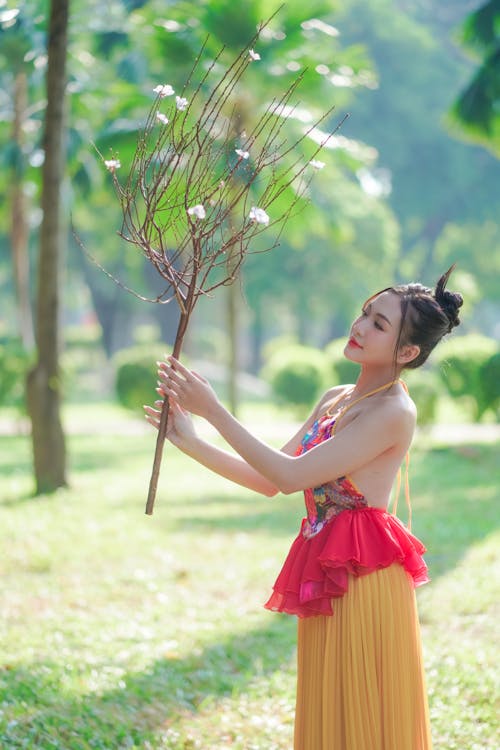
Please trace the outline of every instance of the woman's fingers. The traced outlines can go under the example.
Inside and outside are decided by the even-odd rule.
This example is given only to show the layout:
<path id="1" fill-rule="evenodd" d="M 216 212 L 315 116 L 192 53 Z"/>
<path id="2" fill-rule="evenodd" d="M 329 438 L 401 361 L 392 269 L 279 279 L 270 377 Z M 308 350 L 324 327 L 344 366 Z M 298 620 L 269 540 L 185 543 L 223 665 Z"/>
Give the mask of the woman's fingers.
<path id="1" fill-rule="evenodd" d="M 153 427 L 158 428 L 160 422 L 161 412 L 154 408 L 147 405 L 144 405 L 143 407 L 145 414 L 144 413 L 145 418 Z"/>
<path id="2" fill-rule="evenodd" d="M 160 366 L 157 372 L 158 378 L 158 384 L 161 386 L 165 386 L 170 389 L 175 386 L 180 387 L 186 382 L 187 378 L 179 374 L 172 366 L 167 363 L 156 363 Z M 185 372 L 189 375 L 189 370 Z"/>
<path id="3" fill-rule="evenodd" d="M 192 372 L 191 370 L 192 375 L 198 379 L 201 382 L 205 384 L 209 384 L 208 380 L 203 376 L 199 373 L 193 370 Z"/>
<path id="4" fill-rule="evenodd" d="M 181 373 L 186 379 L 190 375 L 190 371 L 178 360 L 172 356 L 169 356 L 167 359 L 172 369 L 176 372 Z"/>

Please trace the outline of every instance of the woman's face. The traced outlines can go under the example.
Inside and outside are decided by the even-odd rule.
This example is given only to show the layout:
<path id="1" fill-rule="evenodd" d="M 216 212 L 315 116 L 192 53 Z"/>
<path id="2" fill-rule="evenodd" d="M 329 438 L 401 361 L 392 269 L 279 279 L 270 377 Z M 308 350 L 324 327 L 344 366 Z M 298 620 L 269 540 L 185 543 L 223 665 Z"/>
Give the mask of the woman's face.
<path id="1" fill-rule="evenodd" d="M 394 364 L 394 354 L 401 323 L 401 304 L 398 295 L 391 291 L 385 291 L 367 302 L 363 307 L 361 314 L 352 324 L 349 339 L 344 349 L 344 353 L 347 358 L 357 363 L 364 365 L 382 366 Z"/>

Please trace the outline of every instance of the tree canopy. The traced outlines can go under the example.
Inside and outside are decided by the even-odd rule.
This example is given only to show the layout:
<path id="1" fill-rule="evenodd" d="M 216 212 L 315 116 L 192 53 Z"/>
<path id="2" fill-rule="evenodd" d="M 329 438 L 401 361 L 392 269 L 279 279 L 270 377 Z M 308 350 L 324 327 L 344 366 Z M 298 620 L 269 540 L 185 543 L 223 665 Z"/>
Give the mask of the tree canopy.
<path id="1" fill-rule="evenodd" d="M 289 222 L 280 247 L 267 256 L 249 257 L 241 280 L 247 303 L 243 333 L 250 341 L 244 366 L 256 366 L 263 338 L 286 333 L 320 344 L 343 333 L 362 296 L 394 279 L 419 276 L 429 283 L 457 245 L 457 237 L 494 237 L 486 227 L 496 222 L 499 163 L 485 148 L 457 141 L 447 116 L 454 99 L 476 73 L 456 42 L 456 27 L 463 23 L 471 4 L 463 0 L 438 9 L 430 2 L 400 4 L 390 0 L 369 4 L 356 0 L 337 4 L 324 0 L 306 6 L 297 0 L 283 5 L 259 44 L 260 64 L 253 67 L 236 103 L 242 118 L 248 119 L 301 73 L 305 76 L 295 114 L 285 124 L 293 140 L 316 114 L 334 103 L 337 107 L 328 127 L 347 112 L 351 115 L 325 152 L 305 205 Z M 75 0 L 71 6 L 67 95 L 67 170 L 64 190 L 66 210 L 87 247 L 110 272 L 132 287 L 154 295 L 156 283 L 142 257 L 119 239 L 120 213 L 99 153 L 129 162 L 157 83 L 183 86 L 195 55 L 206 40 L 209 56 L 226 47 L 228 57 L 254 33 L 257 22 L 278 8 L 279 2 L 208 0 L 200 3 L 118 0 L 105 4 Z M 17 163 L 23 183 L 29 229 L 32 272 L 40 214 L 38 206 L 41 161 L 40 138 L 45 101 L 43 86 L 47 21 L 45 4 L 35 0 L 13 3 L 0 0 L 0 137 L 8 146 L 0 152 L 4 167 Z M 85 258 L 68 235 L 64 292 L 64 320 L 69 325 L 96 315 L 108 354 L 133 341 L 136 324 L 152 323 L 167 341 L 174 308 L 143 305 L 122 291 Z M 3 335 L 15 333 L 8 311 L 13 303 L 8 190 L 11 171 L 0 170 L 0 308 Z M 461 244 L 459 267 L 478 291 L 468 325 L 492 327 L 486 309 L 496 309 L 498 297 L 484 264 L 475 261 L 474 246 Z M 495 3 L 485 3 L 467 24 L 467 40 L 474 40 L 489 70 L 497 33 Z M 222 327 L 220 304 L 206 299 L 191 340 L 207 340 Z M 22 145 L 12 138 L 15 73 L 21 68 L 27 79 L 27 103 L 23 112 Z M 479 108 L 476 114 L 490 129 L 489 142 L 494 144 L 495 106 L 492 99 L 491 116 Z"/>
<path id="2" fill-rule="evenodd" d="M 462 43 L 474 58 L 478 60 L 478 64 L 470 81 L 452 106 L 452 114 L 462 127 L 465 134 L 473 140 L 483 144 L 500 156 L 500 3 L 496 0 L 489 0 L 468 16 L 463 24 L 461 38 Z"/>

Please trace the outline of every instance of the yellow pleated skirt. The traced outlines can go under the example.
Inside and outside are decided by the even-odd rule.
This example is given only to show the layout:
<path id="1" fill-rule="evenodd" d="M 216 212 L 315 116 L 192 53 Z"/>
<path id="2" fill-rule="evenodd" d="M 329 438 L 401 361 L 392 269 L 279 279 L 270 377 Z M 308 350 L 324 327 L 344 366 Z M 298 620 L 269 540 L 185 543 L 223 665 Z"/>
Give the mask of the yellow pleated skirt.
<path id="1" fill-rule="evenodd" d="M 343 597 L 333 600 L 333 615 L 298 619 L 298 671 L 294 750 L 430 750 L 432 746 L 421 649 L 420 632 L 414 589 L 411 578 L 398 563 L 358 578 L 350 578 L 348 591 Z"/>

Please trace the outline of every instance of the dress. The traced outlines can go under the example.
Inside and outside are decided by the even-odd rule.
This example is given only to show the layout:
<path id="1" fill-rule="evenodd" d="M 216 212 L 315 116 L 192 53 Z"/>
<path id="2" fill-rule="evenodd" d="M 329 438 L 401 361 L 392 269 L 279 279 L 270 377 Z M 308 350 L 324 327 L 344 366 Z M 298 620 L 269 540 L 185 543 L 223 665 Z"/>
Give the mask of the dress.
<path id="1" fill-rule="evenodd" d="M 428 581 L 426 565 L 422 558 L 425 548 L 394 515 L 370 505 L 348 476 L 304 492 L 307 515 L 291 548 L 265 608 L 298 616 L 298 668 L 294 750 L 431 750 L 431 743 L 427 701 L 414 588 Z M 316 421 L 297 451 L 298 455 L 332 436 L 336 419 L 327 413 Z"/>

